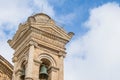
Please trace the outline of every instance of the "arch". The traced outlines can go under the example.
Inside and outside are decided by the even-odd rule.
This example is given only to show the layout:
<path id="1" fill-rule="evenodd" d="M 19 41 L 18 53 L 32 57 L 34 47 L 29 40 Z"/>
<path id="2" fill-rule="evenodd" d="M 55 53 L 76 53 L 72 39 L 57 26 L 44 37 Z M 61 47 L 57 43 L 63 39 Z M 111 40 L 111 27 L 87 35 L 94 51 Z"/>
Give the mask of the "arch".
<path id="1" fill-rule="evenodd" d="M 20 63 L 19 68 L 21 73 L 20 74 L 19 79 L 21 80 L 25 80 L 25 73 L 26 67 L 25 69 L 27 62 L 27 57 L 25 56 L 20 60 L 19 65 Z"/>
<path id="2" fill-rule="evenodd" d="M 43 53 L 39 55 L 39 59 L 41 62 L 42 59 L 46 59 L 50 61 L 51 65 L 51 66 L 56 67 L 57 66 L 56 62 L 52 56 L 48 54 L 44 53 Z"/>
<path id="3" fill-rule="evenodd" d="M 23 57 L 19 62 L 20 66 L 18 67 L 21 69 L 23 64 L 26 64 L 27 62 L 27 57 Z"/>

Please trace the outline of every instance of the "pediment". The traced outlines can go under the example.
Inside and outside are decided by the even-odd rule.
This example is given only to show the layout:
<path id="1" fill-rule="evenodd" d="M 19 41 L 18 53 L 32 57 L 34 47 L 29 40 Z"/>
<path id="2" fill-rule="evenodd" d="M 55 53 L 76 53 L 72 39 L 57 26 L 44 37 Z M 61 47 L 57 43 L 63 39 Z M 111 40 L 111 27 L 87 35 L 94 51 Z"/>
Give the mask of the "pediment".
<path id="1" fill-rule="evenodd" d="M 65 32 L 62 28 L 55 26 L 42 26 L 38 28 L 43 31 L 56 36 L 65 40 L 69 40 L 70 38 L 70 36 L 66 33 L 68 32 Z"/>
<path id="2" fill-rule="evenodd" d="M 37 14 L 32 16 L 28 18 L 28 22 L 29 21 L 33 24 L 31 26 L 38 28 L 43 31 L 47 32 L 61 38 L 65 40 L 69 40 L 71 37 L 67 34 L 69 33 L 65 32 L 66 31 L 58 26 L 57 25 L 54 21 L 55 20 L 53 20 L 47 15 L 43 13 L 39 13 Z"/>

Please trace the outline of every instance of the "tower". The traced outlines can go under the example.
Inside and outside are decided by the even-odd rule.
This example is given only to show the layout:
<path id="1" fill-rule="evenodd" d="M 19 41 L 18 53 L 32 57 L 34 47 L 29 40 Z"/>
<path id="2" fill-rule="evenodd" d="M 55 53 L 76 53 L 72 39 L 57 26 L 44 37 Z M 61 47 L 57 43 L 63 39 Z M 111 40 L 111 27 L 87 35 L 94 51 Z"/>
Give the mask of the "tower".
<path id="1" fill-rule="evenodd" d="M 67 33 L 61 28 L 55 24 L 54 20 L 53 20 L 47 15 L 43 13 L 39 13 L 29 17 L 25 23 L 19 25 L 19 27 L 12 40 L 8 40 L 9 45 L 15 50 L 15 52 L 13 56 L 14 69 L 13 74 L 13 80 L 63 80 L 64 76 L 64 58 L 66 54 L 65 50 L 65 46 L 69 41 L 72 38 L 73 34 L 72 32 Z"/>

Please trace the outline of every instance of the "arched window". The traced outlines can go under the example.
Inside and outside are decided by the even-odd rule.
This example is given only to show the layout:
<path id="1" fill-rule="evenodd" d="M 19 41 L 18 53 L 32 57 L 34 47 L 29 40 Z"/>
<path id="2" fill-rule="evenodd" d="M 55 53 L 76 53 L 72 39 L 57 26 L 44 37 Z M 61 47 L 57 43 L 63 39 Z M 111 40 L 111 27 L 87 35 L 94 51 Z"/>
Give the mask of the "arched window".
<path id="1" fill-rule="evenodd" d="M 20 75 L 21 80 L 25 80 L 25 68 L 26 70 L 25 66 L 25 62 L 23 62 L 21 66 L 21 77 Z"/>
<path id="2" fill-rule="evenodd" d="M 42 63 L 39 70 L 39 79 L 42 80 L 48 80 L 49 74 L 48 72 L 49 68 L 50 64 L 51 65 L 50 61 L 44 58 L 45 59 L 41 59 Z"/>

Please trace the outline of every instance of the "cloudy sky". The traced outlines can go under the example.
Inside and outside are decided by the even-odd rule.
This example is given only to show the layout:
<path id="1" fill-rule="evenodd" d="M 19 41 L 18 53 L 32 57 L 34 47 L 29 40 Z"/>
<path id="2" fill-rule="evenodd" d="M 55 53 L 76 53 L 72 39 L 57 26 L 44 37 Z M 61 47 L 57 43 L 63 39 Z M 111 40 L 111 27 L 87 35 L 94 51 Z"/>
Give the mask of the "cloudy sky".
<path id="1" fill-rule="evenodd" d="M 37 13 L 42 12 L 46 13 L 56 21 L 56 23 L 63 27 L 67 32 L 71 31 L 75 33 L 75 35 L 69 44 L 66 46 L 67 50 L 67 55 L 65 59 L 65 80 L 120 80 L 120 0 L 0 0 L 0 51 L 0 55 L 4 56 L 4 57 L 12 63 L 11 59 L 13 55 L 14 51 L 11 49 L 7 43 L 7 40 L 12 38 L 16 31 L 18 27 L 19 23 L 22 23 L 26 21 L 27 17 L 28 17 Z"/>

